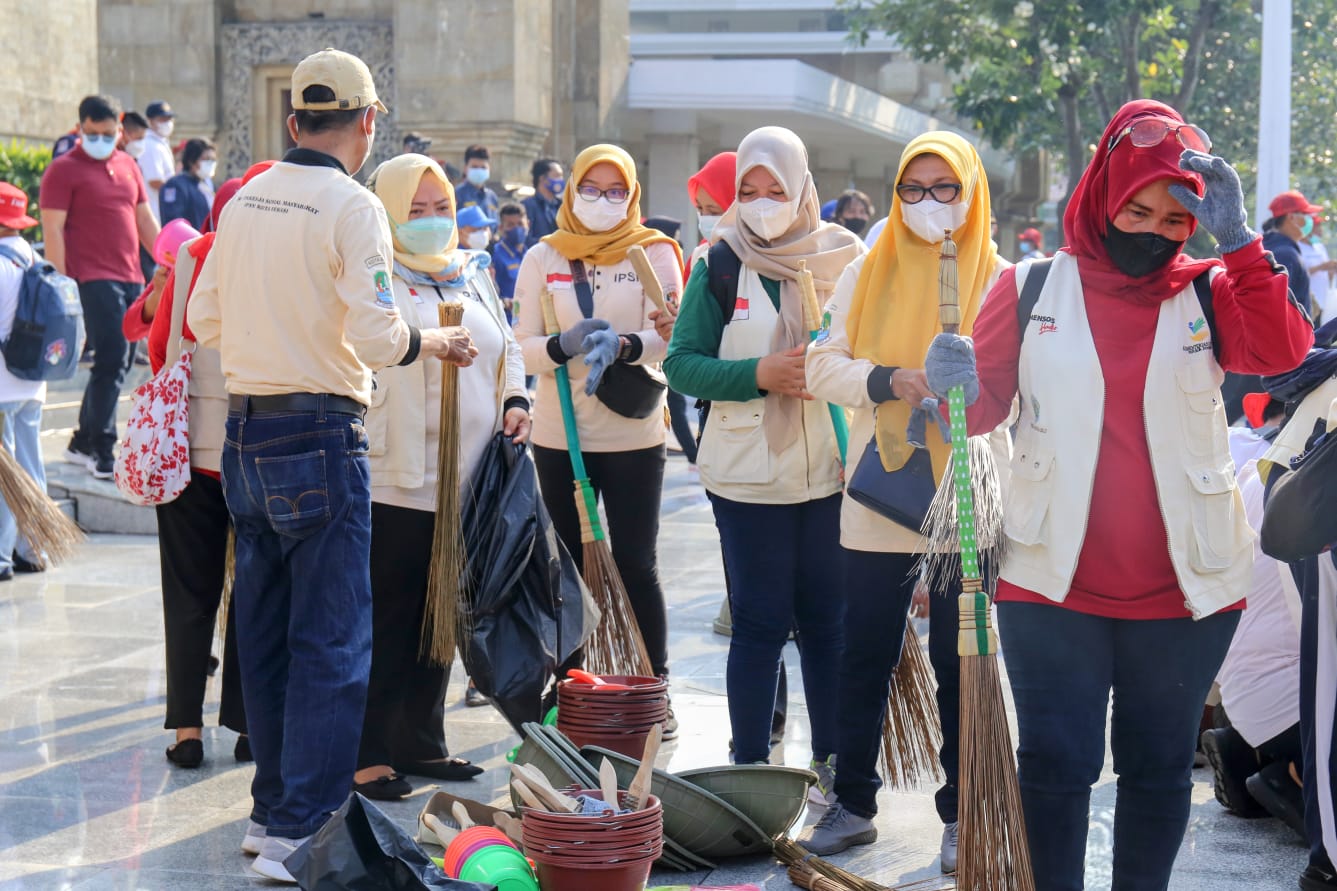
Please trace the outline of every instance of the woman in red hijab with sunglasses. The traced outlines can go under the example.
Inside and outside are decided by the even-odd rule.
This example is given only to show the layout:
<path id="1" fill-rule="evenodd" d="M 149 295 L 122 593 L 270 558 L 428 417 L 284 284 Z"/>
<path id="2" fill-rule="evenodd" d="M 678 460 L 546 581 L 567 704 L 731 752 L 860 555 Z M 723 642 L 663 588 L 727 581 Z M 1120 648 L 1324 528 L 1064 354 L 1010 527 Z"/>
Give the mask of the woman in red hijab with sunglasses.
<path id="1" fill-rule="evenodd" d="M 1003 275 L 986 300 L 971 339 L 939 334 L 925 362 L 930 388 L 943 396 L 954 385 L 966 386 L 971 433 L 985 433 L 1004 421 L 1015 396 L 1021 405 L 1004 520 L 1009 545 L 997 591 L 998 621 L 1019 727 L 1019 777 L 1037 891 L 1082 889 L 1091 788 L 1103 769 L 1107 711 L 1113 691 L 1111 742 L 1117 782 L 1112 889 L 1165 889 L 1188 820 L 1194 751 L 1203 703 L 1233 635 L 1251 575 L 1252 542 L 1229 451 L 1220 387 L 1224 371 L 1269 375 L 1296 367 L 1313 341 L 1311 324 L 1288 296 L 1287 279 L 1247 225 L 1238 176 L 1224 159 L 1210 155 L 1210 140 L 1167 105 L 1145 100 L 1126 104 L 1110 122 L 1065 212 L 1066 245 L 1051 261 L 1026 261 Z M 1222 259 L 1195 260 L 1181 251 L 1199 223 L 1216 239 Z"/>

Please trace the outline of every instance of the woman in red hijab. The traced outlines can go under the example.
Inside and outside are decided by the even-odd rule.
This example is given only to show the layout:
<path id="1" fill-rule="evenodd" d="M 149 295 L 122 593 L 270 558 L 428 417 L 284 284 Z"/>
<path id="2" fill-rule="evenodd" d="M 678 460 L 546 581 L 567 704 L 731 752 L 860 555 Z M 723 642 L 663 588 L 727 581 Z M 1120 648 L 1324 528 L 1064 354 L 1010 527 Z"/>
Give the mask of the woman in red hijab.
<path id="1" fill-rule="evenodd" d="M 1225 371 L 1271 375 L 1297 366 L 1312 342 L 1312 326 L 1288 296 L 1287 280 L 1247 225 L 1238 177 L 1223 159 L 1210 155 L 1210 139 L 1165 104 L 1138 100 L 1122 107 L 1107 127 L 1063 217 L 1068 244 L 1051 260 L 1029 260 L 1004 273 L 986 301 L 970 339 L 941 334 L 930 349 L 925 371 L 935 393 L 966 385 L 971 433 L 987 432 L 1003 422 L 1016 396 L 1021 405 L 1004 520 L 1008 543 L 996 596 L 1003 651 L 1019 721 L 1019 777 L 1037 891 L 1082 889 L 1091 790 L 1104 765 L 1107 708 L 1114 693 L 1110 738 L 1117 781 L 1112 889 L 1165 889 L 1188 820 L 1194 751 L 1203 703 L 1231 640 L 1248 587 L 1254 551 L 1228 448 L 1226 419 L 1219 389 Z M 1181 250 L 1199 222 L 1215 237 L 1222 259 L 1195 260 Z"/>

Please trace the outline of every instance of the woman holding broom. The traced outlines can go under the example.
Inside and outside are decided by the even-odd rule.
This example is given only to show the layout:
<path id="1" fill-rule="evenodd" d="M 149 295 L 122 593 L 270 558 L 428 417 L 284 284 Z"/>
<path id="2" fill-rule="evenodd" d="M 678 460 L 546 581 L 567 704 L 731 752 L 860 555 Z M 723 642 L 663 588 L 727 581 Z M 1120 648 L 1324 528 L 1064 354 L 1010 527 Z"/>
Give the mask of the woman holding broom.
<path id="1" fill-rule="evenodd" d="M 931 396 L 921 365 L 930 343 L 941 330 L 938 311 L 939 248 L 946 228 L 957 245 L 963 332 L 970 332 L 986 291 L 1009 264 L 1000 257 L 990 235 L 990 196 L 984 167 L 974 147 L 957 134 L 937 130 L 913 139 L 903 152 L 889 219 L 872 251 L 846 268 L 827 307 L 830 327 L 808 354 L 807 369 L 813 395 L 854 409 L 851 430 L 850 474 L 860 462 L 879 462 L 882 472 L 904 471 L 910 460 L 928 458 L 934 482 L 942 478 L 951 449 L 922 400 Z M 845 557 L 845 646 L 840 675 L 839 769 L 835 785 L 838 801 L 800 843 L 823 856 L 876 839 L 877 761 L 890 682 L 900 656 L 923 543 L 920 529 L 867 508 L 847 492 L 841 504 L 841 543 Z M 939 757 L 947 779 L 935 798 L 945 828 L 941 848 L 941 870 L 954 872 L 956 856 L 959 659 L 956 646 L 958 577 L 940 582 L 930 610 L 930 657 L 938 683 L 937 699 L 944 737 Z"/>
<path id="2" fill-rule="evenodd" d="M 837 677 L 841 649 L 843 604 L 838 583 L 842 573 L 838 539 L 841 461 L 829 411 L 808 392 L 803 357 L 809 338 L 798 280 L 801 267 L 811 272 L 819 300 L 825 301 L 845 267 L 866 252 L 863 243 L 846 228 L 823 222 L 804 144 L 793 131 L 766 126 L 747 135 L 737 149 L 736 200 L 713 231 L 714 247 L 692 272 L 666 365 L 672 386 L 712 401 L 699 450 L 700 477 L 711 499 L 730 580 L 733 627 L 727 669 L 728 702 L 737 764 L 767 762 L 782 648 L 795 626 L 802 641 L 801 660 L 811 726 L 814 766 L 830 779 L 837 738 Z M 738 287 L 728 308 L 710 288 L 710 270 L 732 269 Z"/>
<path id="3" fill-rule="evenodd" d="M 573 493 L 574 475 L 555 371 L 564 365 L 570 377 L 575 423 L 590 485 L 605 503 L 613 560 L 625 587 L 653 673 L 662 677 L 668 674 L 666 606 L 658 575 L 657 544 L 665 454 L 664 387 L 647 369 L 663 361 L 668 343 L 655 324 L 668 331 L 637 276 L 627 252 L 634 246 L 642 246 L 666 295 L 675 300 L 682 290 L 681 252 L 673 238 L 641 224 L 640 190 L 632 157 L 616 145 L 594 145 L 578 154 L 557 217 L 558 229 L 528 251 L 518 273 L 515 296 L 520 308 L 517 332 L 528 372 L 539 376 L 534 432 L 534 457 L 544 501 L 560 539 L 584 570 L 581 523 Z M 561 334 L 549 334 L 543 315 L 544 291 L 550 299 Z M 671 736 L 676 727 L 671 716 L 664 735 Z"/>
<path id="4" fill-rule="evenodd" d="M 1117 778 L 1112 889 L 1165 889 L 1187 825 L 1195 744 L 1203 703 L 1234 632 L 1250 581 L 1254 550 L 1229 451 L 1220 387 L 1224 371 L 1266 375 L 1295 367 L 1313 341 L 1309 322 L 1288 299 L 1287 282 L 1247 225 L 1238 176 L 1225 160 L 1210 155 L 1210 139 L 1168 106 L 1143 99 L 1123 106 L 1108 125 L 1064 215 L 1067 244 L 1051 261 L 1026 261 L 999 279 L 969 338 L 940 334 L 925 361 L 929 386 L 936 394 L 964 384 L 972 431 L 996 427 L 1019 394 L 1021 407 L 1005 513 L 1008 544 L 997 592 L 999 626 L 1019 727 L 1018 779 L 1037 891 L 1082 889 L 1091 787 L 1102 770 L 1107 711 L 1113 691 L 1111 741 Z M 1223 260 L 1191 260 L 1181 249 L 1199 223 L 1216 239 Z"/>
<path id="5" fill-rule="evenodd" d="M 378 371 L 367 419 L 372 485 L 372 533 L 370 565 L 373 599 L 372 665 L 354 789 L 370 798 L 395 801 L 412 790 L 398 771 L 447 781 L 470 779 L 483 771 L 465 759 L 450 756 L 444 734 L 444 699 L 450 671 L 420 655 L 437 505 L 439 442 L 448 423 L 459 423 L 459 478 L 465 488 L 480 457 L 498 430 L 522 444 L 528 438 L 530 418 L 520 353 L 487 270 L 487 252 L 457 250 L 454 192 L 439 164 L 424 155 L 409 153 L 380 164 L 367 183 L 384 205 L 391 225 L 395 255 L 392 286 L 396 307 L 412 323 L 435 328 L 441 303 L 463 304 L 463 318 L 457 334 L 476 348 L 473 363 L 459 370 L 458 419 L 442 417 L 442 364 L 436 359 Z"/>

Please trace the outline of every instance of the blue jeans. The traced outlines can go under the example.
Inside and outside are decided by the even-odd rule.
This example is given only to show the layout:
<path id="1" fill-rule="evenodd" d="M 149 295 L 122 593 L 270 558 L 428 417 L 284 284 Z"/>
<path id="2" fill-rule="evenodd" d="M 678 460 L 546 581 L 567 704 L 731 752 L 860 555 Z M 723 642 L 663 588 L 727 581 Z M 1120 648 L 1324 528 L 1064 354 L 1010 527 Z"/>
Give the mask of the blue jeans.
<path id="1" fill-rule="evenodd" d="M 46 477 L 40 446 L 40 430 L 42 411 L 42 402 L 35 400 L 0 402 L 0 412 L 3 416 L 3 447 L 14 455 L 18 463 L 38 484 L 43 492 L 47 489 Z M 8 505 L 0 498 L 0 573 L 13 569 L 13 552 L 32 563 L 42 563 L 41 555 L 36 554 L 27 540 L 19 537 L 16 520 Z"/>
<path id="2" fill-rule="evenodd" d="M 371 658 L 372 624 L 370 577 L 370 483 L 366 433 L 359 417 L 335 412 L 247 412 L 230 412 L 222 460 L 224 494 L 236 531 L 234 605 L 245 710 L 255 762 L 252 818 L 276 837 L 300 838 L 316 832 L 349 795 L 357 757 Z"/>
<path id="3" fill-rule="evenodd" d="M 1164 891 L 1188 823 L 1194 754 L 1203 705 L 1238 624 L 1239 611 L 1219 613 L 1202 619 L 1120 620 L 1082 614 L 1056 605 L 1005 602 L 997 605 L 1003 655 L 1015 703 L 1019 729 L 1018 768 L 1021 797 L 1037 891 L 1078 891 L 1083 888 L 1091 786 L 1098 780 L 1104 763 L 1106 715 L 1113 691 L 1113 709 L 1110 739 L 1118 778 L 1114 830 L 1112 891 Z"/>
<path id="4" fill-rule="evenodd" d="M 770 736 L 783 648 L 792 629 L 797 628 L 814 758 L 822 760 L 836 751 L 839 671 L 843 642 L 843 553 L 839 543 L 840 493 L 822 499 L 794 504 L 752 504 L 710 495 L 729 575 L 733 628 L 726 670 L 726 689 L 737 764 L 766 761 L 770 753 Z"/>

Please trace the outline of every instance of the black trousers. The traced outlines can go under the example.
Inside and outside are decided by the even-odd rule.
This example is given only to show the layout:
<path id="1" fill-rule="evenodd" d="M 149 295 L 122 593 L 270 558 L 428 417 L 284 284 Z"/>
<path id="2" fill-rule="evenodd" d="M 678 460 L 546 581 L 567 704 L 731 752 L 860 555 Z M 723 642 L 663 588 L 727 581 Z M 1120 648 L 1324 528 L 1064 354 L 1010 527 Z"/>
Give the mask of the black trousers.
<path id="1" fill-rule="evenodd" d="M 444 700 L 451 669 L 433 665 L 419 657 L 421 632 L 427 592 L 435 513 L 373 502 L 370 559 L 373 623 L 372 663 L 357 768 L 362 769 L 373 766 L 440 759 L 449 755 L 444 732 Z"/>
<path id="2" fill-rule="evenodd" d="M 143 289 L 143 283 L 99 280 L 79 283 L 79 289 L 88 341 L 94 351 L 94 360 L 82 399 L 77 427 L 70 443 L 74 448 L 101 458 L 110 458 L 117 441 L 116 410 L 122 384 L 131 363 L 133 352 L 122 331 L 122 322 L 125 312 Z"/>
<path id="3" fill-rule="evenodd" d="M 585 466 L 595 493 L 603 499 L 612 554 L 626 588 L 655 674 L 668 674 L 666 604 L 657 570 L 657 540 L 666 455 L 662 445 L 648 449 L 620 452 L 584 453 Z M 574 499 L 574 478 L 568 451 L 535 446 L 533 452 L 543 498 L 559 537 L 579 566 L 582 560 L 580 521 Z"/>
<path id="4" fill-rule="evenodd" d="M 157 506 L 166 657 L 167 703 L 165 728 L 203 727 L 202 710 L 217 614 L 223 592 L 230 518 L 218 479 L 196 472 L 182 494 L 174 501 Z M 222 669 L 222 685 L 219 724 L 244 734 L 247 727 L 237 658 L 235 613 L 228 609 Z"/>
<path id="5" fill-rule="evenodd" d="M 690 464 L 696 464 L 698 449 L 697 442 L 687 417 L 686 397 L 670 388 L 667 392 L 667 402 L 672 430 L 677 441 L 686 458 Z"/>

